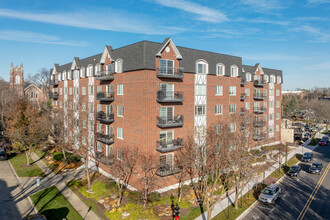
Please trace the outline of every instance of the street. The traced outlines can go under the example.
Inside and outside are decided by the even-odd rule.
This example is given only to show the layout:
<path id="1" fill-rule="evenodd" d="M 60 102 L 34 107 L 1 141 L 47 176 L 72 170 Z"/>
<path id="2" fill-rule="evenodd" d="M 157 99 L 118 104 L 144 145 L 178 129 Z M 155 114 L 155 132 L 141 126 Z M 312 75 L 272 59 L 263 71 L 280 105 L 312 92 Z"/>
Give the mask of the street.
<path id="1" fill-rule="evenodd" d="M 244 220 L 263 219 L 330 219 L 330 175 L 328 174 L 330 157 L 330 143 L 326 147 L 318 146 L 314 151 L 314 158 L 312 162 L 323 162 L 323 169 L 321 175 L 318 175 L 307 173 L 311 163 L 299 163 L 302 169 L 298 176 L 299 177 L 290 177 L 286 176 L 279 184 L 283 192 L 279 199 L 275 203 L 274 205 L 266 205 L 258 202 L 256 206 L 245 216 Z"/>

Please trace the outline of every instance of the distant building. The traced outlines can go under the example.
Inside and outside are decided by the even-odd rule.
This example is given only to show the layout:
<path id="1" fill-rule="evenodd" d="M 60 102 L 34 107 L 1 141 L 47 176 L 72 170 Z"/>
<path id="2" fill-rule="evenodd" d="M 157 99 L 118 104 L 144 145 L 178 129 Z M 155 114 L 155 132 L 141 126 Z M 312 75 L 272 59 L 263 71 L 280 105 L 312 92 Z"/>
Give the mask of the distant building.
<path id="1" fill-rule="evenodd" d="M 286 90 L 282 91 L 282 96 L 292 96 L 296 95 L 294 96 L 299 96 L 300 98 L 304 97 L 305 93 L 303 90 L 287 90 L 285 91 Z"/>

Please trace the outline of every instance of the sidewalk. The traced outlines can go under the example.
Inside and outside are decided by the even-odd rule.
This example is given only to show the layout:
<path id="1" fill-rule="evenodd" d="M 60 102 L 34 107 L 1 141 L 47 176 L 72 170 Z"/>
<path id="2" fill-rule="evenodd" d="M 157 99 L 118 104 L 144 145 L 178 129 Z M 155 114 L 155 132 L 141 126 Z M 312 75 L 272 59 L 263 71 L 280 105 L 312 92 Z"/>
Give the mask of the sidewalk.
<path id="1" fill-rule="evenodd" d="M 252 180 L 247 184 L 246 185 L 242 192 L 239 196 L 239 198 L 244 195 L 250 190 L 258 183 L 262 182 L 265 179 L 273 172 L 277 169 L 278 169 L 280 164 L 276 163 L 266 171 L 264 177 L 262 176 L 257 177 L 257 178 Z M 227 207 L 235 202 L 235 198 L 236 192 L 234 192 L 224 199 L 218 202 L 215 206 L 211 214 L 211 218 L 213 218 L 218 214 L 227 208 Z M 310 152 L 314 150 L 317 146 L 312 146 L 307 144 L 311 143 L 309 139 L 308 141 L 306 141 L 304 145 L 297 147 L 292 151 L 288 154 L 288 159 L 292 158 L 295 154 L 300 154 L 303 152 Z M 197 220 L 203 220 L 207 219 L 207 212 L 204 212 L 203 214 L 196 218 L 194 219 Z M 281 164 L 285 163 L 285 158 L 282 158 Z"/>
<path id="2" fill-rule="evenodd" d="M 21 190 L 20 194 L 23 195 L 29 196 L 41 190 L 49 187 L 55 185 L 57 188 L 83 218 L 87 220 L 96 220 L 100 218 L 87 206 L 80 199 L 70 188 L 66 186 L 66 182 L 79 178 L 83 177 L 85 171 L 82 169 L 67 173 L 55 175 L 49 167 L 35 154 L 33 154 L 32 158 L 35 162 L 35 163 L 46 175 L 40 178 L 40 185 L 38 188 L 36 184 L 37 177 L 27 177 L 19 178 L 20 186 L 21 186 Z"/>

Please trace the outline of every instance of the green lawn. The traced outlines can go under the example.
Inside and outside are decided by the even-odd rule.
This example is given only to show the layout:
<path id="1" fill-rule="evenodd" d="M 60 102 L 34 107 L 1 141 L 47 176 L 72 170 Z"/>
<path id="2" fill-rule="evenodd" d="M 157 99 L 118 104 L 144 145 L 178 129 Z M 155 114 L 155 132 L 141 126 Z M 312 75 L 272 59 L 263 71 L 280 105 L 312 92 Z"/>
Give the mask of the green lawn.
<path id="1" fill-rule="evenodd" d="M 57 164 L 49 164 L 47 160 L 44 158 L 47 154 L 47 153 L 42 151 L 41 149 L 37 149 L 35 152 L 36 155 L 40 158 L 41 158 L 44 163 L 54 172 L 55 172 L 58 166 Z"/>
<path id="2" fill-rule="evenodd" d="M 319 138 L 315 138 L 313 139 L 312 139 L 310 143 L 309 144 L 309 145 L 316 146 L 319 142 L 321 139 Z"/>
<path id="3" fill-rule="evenodd" d="M 286 171 L 287 173 L 289 169 L 292 165 L 295 165 L 298 161 L 299 163 L 299 159 L 297 158 L 301 158 L 301 155 L 300 154 L 296 154 L 296 155 L 287 161 L 287 166 L 283 165 L 282 166 L 279 172 L 279 169 L 276 169 L 272 174 L 271 172 L 270 177 L 273 177 L 279 179 L 284 175 L 285 175 Z"/>
<path id="4" fill-rule="evenodd" d="M 42 171 L 36 164 L 32 164 L 34 160 L 30 159 L 30 163 L 33 165 L 27 167 L 26 164 L 26 157 L 25 153 L 22 154 L 18 154 L 15 156 L 9 159 L 10 162 L 14 168 L 16 172 L 19 177 L 28 177 L 39 176 L 43 176 L 45 175 Z"/>
<path id="5" fill-rule="evenodd" d="M 68 220 L 76 220 L 83 219 L 79 214 L 65 198 L 58 190 L 55 186 L 52 186 L 37 193 L 30 196 L 33 202 L 39 213 L 44 214 L 47 218 L 49 220 L 60 220 L 64 218 Z"/>

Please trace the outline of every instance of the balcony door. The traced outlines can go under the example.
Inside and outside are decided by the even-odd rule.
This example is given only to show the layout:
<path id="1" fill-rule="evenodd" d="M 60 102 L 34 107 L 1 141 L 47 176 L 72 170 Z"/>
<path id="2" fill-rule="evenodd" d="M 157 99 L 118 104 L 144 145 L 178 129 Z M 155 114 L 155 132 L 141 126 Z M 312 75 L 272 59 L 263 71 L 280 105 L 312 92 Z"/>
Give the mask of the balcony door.
<path id="1" fill-rule="evenodd" d="M 173 60 L 169 60 L 161 59 L 160 62 L 160 72 L 161 74 L 172 75 L 174 74 L 174 62 Z"/>
<path id="2" fill-rule="evenodd" d="M 160 89 L 165 96 L 165 97 L 170 99 L 173 98 L 174 98 L 174 84 L 170 84 L 166 83 L 167 84 L 161 83 L 160 85 Z"/>
<path id="3" fill-rule="evenodd" d="M 161 131 L 160 134 L 160 139 L 161 145 L 171 145 L 173 142 L 173 131 Z"/>
<path id="4" fill-rule="evenodd" d="M 113 64 L 107 64 L 106 67 L 106 74 L 108 75 L 112 73 L 113 71 Z"/>
<path id="5" fill-rule="evenodd" d="M 160 158 L 160 166 L 164 171 L 166 170 L 170 171 L 173 167 L 174 163 L 173 157 L 173 153 L 169 153 L 171 154 L 161 155 Z"/>
<path id="6" fill-rule="evenodd" d="M 106 115 L 114 114 L 113 113 L 113 106 L 111 105 L 106 105 Z"/>
<path id="7" fill-rule="evenodd" d="M 166 122 L 172 121 L 173 119 L 173 117 L 174 107 L 161 107 L 160 110 L 160 118 L 164 120 L 166 120 Z"/>
<path id="8" fill-rule="evenodd" d="M 113 127 L 109 125 L 106 125 L 106 135 L 112 135 L 113 133 Z"/>
<path id="9" fill-rule="evenodd" d="M 113 93 L 113 85 L 107 85 L 106 88 L 106 94 L 108 94 L 108 95 Z"/>

